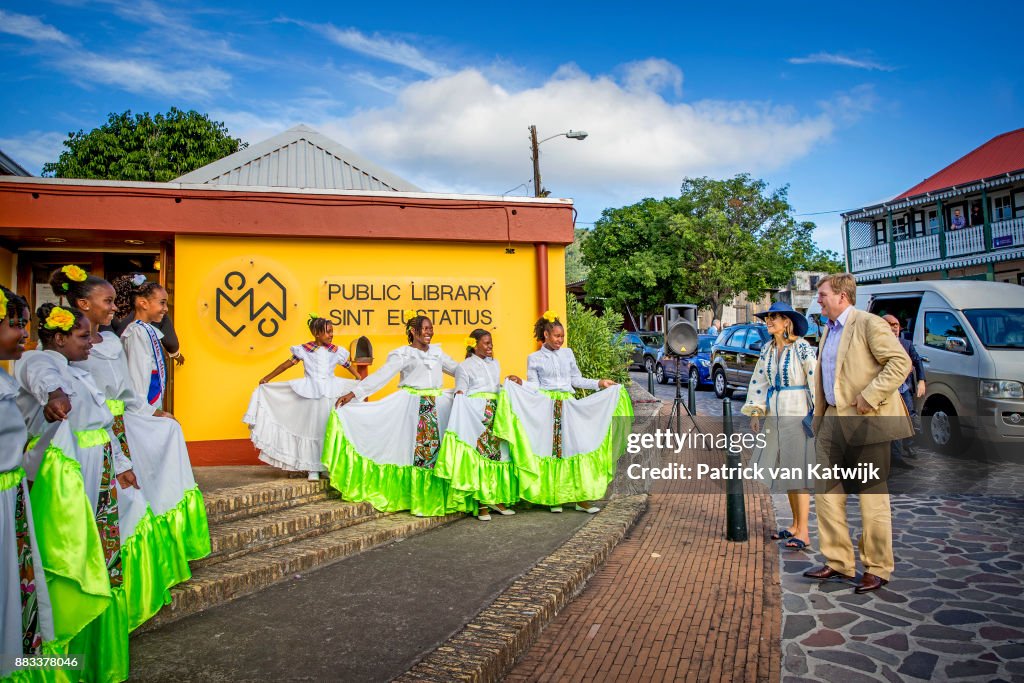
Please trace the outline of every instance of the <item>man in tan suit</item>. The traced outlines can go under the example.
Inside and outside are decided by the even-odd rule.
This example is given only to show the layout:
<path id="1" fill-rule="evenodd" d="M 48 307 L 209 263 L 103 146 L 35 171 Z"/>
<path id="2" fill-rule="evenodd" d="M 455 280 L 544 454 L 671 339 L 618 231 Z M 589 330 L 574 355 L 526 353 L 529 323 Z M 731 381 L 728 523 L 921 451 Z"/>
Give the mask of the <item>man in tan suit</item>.
<path id="1" fill-rule="evenodd" d="M 846 468 L 859 474 L 840 480 L 820 479 L 815 498 L 821 550 L 827 562 L 824 567 L 803 573 L 806 577 L 822 580 L 838 577 L 852 580 L 857 570 L 846 514 L 847 494 L 858 493 L 864 529 L 858 544 L 865 572 L 855 590 L 858 594 L 876 590 L 887 583 L 894 567 L 890 502 L 886 486 L 891 440 L 913 436 L 913 427 L 898 390 L 911 369 L 910 359 L 881 317 L 854 309 L 857 285 L 853 276 L 846 273 L 824 277 L 818 284 L 818 300 L 827 323 L 819 345 L 817 365 L 814 375 L 815 399 L 813 423 L 818 464 L 823 468 Z"/>

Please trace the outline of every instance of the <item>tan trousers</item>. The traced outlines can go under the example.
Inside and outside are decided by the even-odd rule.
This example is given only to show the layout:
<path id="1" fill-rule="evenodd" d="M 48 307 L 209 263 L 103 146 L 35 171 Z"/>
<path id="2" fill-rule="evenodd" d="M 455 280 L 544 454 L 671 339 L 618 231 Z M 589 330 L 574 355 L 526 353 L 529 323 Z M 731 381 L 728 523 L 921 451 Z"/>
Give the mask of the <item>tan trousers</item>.
<path id="1" fill-rule="evenodd" d="M 859 555 L 865 571 L 888 581 L 894 568 L 892 541 L 892 518 L 889 493 L 860 493 L 859 498 L 863 530 L 858 542 Z M 826 565 L 843 574 L 852 576 L 856 574 L 856 562 L 846 512 L 847 494 L 838 482 L 834 487 L 815 495 L 820 550 L 826 559 Z M 856 446 L 847 445 L 835 420 L 836 414 L 835 408 L 829 406 L 817 438 L 818 461 L 825 466 L 841 457 L 848 466 L 860 462 L 884 462 L 886 474 L 890 447 L 888 442 Z"/>

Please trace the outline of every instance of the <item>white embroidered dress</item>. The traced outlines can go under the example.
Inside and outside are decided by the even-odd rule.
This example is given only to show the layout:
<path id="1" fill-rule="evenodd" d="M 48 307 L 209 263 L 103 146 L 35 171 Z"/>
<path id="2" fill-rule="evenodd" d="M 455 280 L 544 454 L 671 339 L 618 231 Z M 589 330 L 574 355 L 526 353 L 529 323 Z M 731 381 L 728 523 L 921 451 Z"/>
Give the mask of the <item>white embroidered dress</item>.
<path id="1" fill-rule="evenodd" d="M 350 367 L 348 351 L 334 345 L 324 346 L 312 342 L 290 348 L 293 358 L 302 362 L 304 378 L 260 385 L 254 390 L 243 421 L 250 426 L 250 435 L 254 445 L 260 450 L 259 459 L 283 470 L 324 472 L 321 460 L 324 434 L 327 420 L 337 398 L 351 391 L 357 381 L 336 376 L 336 367 Z"/>
<path id="2" fill-rule="evenodd" d="M 27 525 L 34 577 L 34 598 L 37 610 L 36 632 L 45 643 L 54 640 L 54 623 L 29 500 L 28 480 L 21 471 L 23 452 L 28 437 L 24 419 L 16 403 L 19 388 L 17 383 L 4 369 L 0 368 L 0 651 L 11 655 L 23 653 L 22 635 L 23 631 L 20 569 L 16 522 L 16 509 L 19 496 L 24 507 L 24 515 Z M 0 664 L 0 679 L 12 675 L 14 662 L 12 656 Z"/>
<path id="3" fill-rule="evenodd" d="M 742 413 L 750 416 L 759 410 L 766 444 L 764 448 L 755 448 L 750 462 L 764 468 L 764 482 L 774 492 L 813 488 L 814 482 L 806 476 L 808 466 L 815 462 L 814 442 L 804 431 L 802 420 L 814 408 L 811 385 L 816 362 L 816 350 L 805 340 L 801 338 L 788 345 L 778 354 L 774 338 L 763 347 L 752 375 Z M 803 477 L 771 477 L 769 469 L 787 468 L 787 474 L 806 473 Z"/>
<path id="4" fill-rule="evenodd" d="M 153 417 L 156 407 L 148 403 L 130 383 L 128 363 L 121 341 L 112 331 L 102 331 L 102 343 L 94 345 L 87 360 L 71 363 L 71 367 L 87 371 L 107 402 L 113 414 L 122 413 L 133 469 L 141 487 L 155 514 L 161 515 L 178 505 L 185 493 L 196 486 L 181 426 L 174 419 Z"/>

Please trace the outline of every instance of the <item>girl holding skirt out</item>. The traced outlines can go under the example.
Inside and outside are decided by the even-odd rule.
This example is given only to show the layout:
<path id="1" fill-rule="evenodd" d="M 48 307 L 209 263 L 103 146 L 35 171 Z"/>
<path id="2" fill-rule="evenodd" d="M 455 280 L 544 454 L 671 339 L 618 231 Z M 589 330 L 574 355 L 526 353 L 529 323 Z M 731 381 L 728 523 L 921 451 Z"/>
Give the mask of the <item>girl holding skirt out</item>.
<path id="1" fill-rule="evenodd" d="M 260 451 L 259 460 L 287 471 L 306 471 L 310 481 L 318 480 L 325 469 L 321 462 L 325 429 L 336 399 L 354 388 L 355 381 L 341 379 L 335 375 L 335 367 L 344 367 L 358 380 L 350 365 L 348 351 L 333 344 L 333 326 L 328 320 L 311 314 L 307 324 L 314 341 L 291 347 L 291 356 L 261 380 L 251 399 L 243 421 L 250 426 L 251 440 Z M 278 375 L 299 362 L 303 364 L 304 378 L 280 383 L 269 383 Z"/>
<path id="2" fill-rule="evenodd" d="M 0 367 L 0 652 L 7 655 L 0 664 L 0 679 L 15 678 L 14 658 L 58 654 L 52 610 L 39 547 L 39 540 L 33 521 L 28 484 L 21 460 L 28 437 L 25 423 L 16 403 L 18 384 L 4 369 Z M 28 310 L 25 300 L 0 285 L 0 360 L 16 360 L 21 358 L 27 338 Z"/>
<path id="3" fill-rule="evenodd" d="M 518 480 L 510 457 L 507 443 L 494 435 L 493 428 L 501 382 L 499 363 L 493 357 L 493 342 L 490 332 L 477 328 L 466 339 L 466 358 L 455 371 L 455 396 L 450 417 L 442 441 L 434 473 L 450 482 L 452 488 L 470 494 L 479 504 L 477 517 L 482 521 L 490 521 L 489 507 L 504 515 L 513 515 L 515 511 L 505 507 L 519 501 Z M 510 374 L 508 380 L 521 384 L 520 378 Z"/>
<path id="4" fill-rule="evenodd" d="M 41 437 L 30 449 L 25 459 L 33 471 L 39 463 L 32 493 L 37 525 L 55 522 L 49 517 L 72 513 L 82 502 L 68 501 L 69 512 L 53 507 L 44 513 L 36 503 L 38 487 L 51 492 L 64 486 L 53 478 L 71 479 L 77 471 L 96 524 L 111 603 L 71 641 L 68 652 L 86 655 L 87 667 L 82 673 L 82 681 L 120 681 L 128 677 L 128 637 L 133 619 L 148 611 L 159 538 L 155 537 L 148 504 L 140 490 L 131 464 L 112 435 L 113 417 L 106 404 L 106 398 L 86 371 L 68 364 L 87 359 L 92 346 L 92 333 L 87 320 L 78 309 L 45 304 L 37 310 L 39 338 L 44 350 L 26 352 L 15 367 L 15 375 L 21 386 L 18 403 L 31 433 Z M 53 595 L 56 608 L 63 609 L 57 595 Z M 44 556 L 44 565 L 50 575 L 51 565 Z M 50 558 L 60 566 L 62 558 Z"/>
<path id="5" fill-rule="evenodd" d="M 454 374 L 458 364 L 436 344 L 431 344 L 433 326 L 430 318 L 407 310 L 404 315 L 409 345 L 390 351 L 384 365 L 336 401 L 339 408 L 329 416 L 323 452 L 323 463 L 329 472 L 331 483 L 346 500 L 370 502 L 379 511 L 409 510 L 419 516 L 436 516 L 458 511 L 476 512 L 471 496 L 450 488 L 444 479 L 433 474 L 452 404 L 452 395 L 442 391 L 443 373 Z M 384 387 L 396 375 L 400 375 L 399 391 L 379 401 L 370 403 L 358 402 Z"/>
<path id="6" fill-rule="evenodd" d="M 168 589 L 192 577 L 187 562 L 209 555 L 210 541 L 204 500 L 195 482 L 181 427 L 171 414 L 158 409 L 138 394 L 130 383 L 127 359 L 120 340 L 108 327 L 117 311 L 113 286 L 104 279 L 67 266 L 52 273 L 51 284 L 54 293 L 65 298 L 83 313 L 94 336 L 88 359 L 71 362 L 72 367 L 86 370 L 102 394 L 113 417 L 112 431 L 125 457 L 130 460 L 143 495 L 151 507 L 153 515 L 146 520 L 154 540 L 151 572 L 145 584 L 146 595 L 135 596 L 142 611 L 133 611 L 131 628 L 135 629 L 172 600 Z"/>
<path id="7" fill-rule="evenodd" d="M 589 379 L 582 376 L 571 349 L 565 346 L 565 329 L 556 316 L 548 310 L 534 325 L 534 337 L 543 343 L 542 348 L 528 357 L 528 378 L 523 387 L 509 381 L 499 398 L 493 433 L 507 441 L 518 472 L 520 496 L 527 501 L 549 506 L 552 512 L 562 512 L 562 503 L 575 503 L 576 510 L 595 514 L 600 509 L 586 501 L 602 498 L 615 473 L 617 459 L 623 451 L 632 422 L 633 410 L 627 391 L 609 379 Z M 603 390 L 579 400 L 574 398 L 573 389 Z"/>

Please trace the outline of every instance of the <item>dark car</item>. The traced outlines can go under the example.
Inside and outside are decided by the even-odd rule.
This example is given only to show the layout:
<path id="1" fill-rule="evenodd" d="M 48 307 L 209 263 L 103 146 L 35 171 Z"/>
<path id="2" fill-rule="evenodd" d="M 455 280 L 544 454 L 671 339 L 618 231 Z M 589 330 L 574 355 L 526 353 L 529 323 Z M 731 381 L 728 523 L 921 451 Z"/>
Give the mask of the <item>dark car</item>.
<path id="1" fill-rule="evenodd" d="M 712 346 L 717 336 L 703 334 L 698 336 L 698 353 L 691 358 L 681 358 L 671 355 L 662 355 L 657 359 L 655 367 L 655 374 L 659 383 L 664 384 L 675 380 L 677 369 L 681 376 L 698 389 L 703 385 L 711 385 L 710 359 Z"/>
<path id="2" fill-rule="evenodd" d="M 763 346 L 770 338 L 767 327 L 759 322 L 731 326 L 723 331 L 713 344 L 711 356 L 711 372 L 712 382 L 717 398 L 724 398 L 731 395 L 734 389 L 746 391 Z"/>
<path id="3" fill-rule="evenodd" d="M 622 339 L 633 348 L 631 367 L 636 367 L 649 371 L 654 371 L 656 360 L 661 352 L 664 344 L 664 337 L 662 333 L 651 331 L 624 332 Z"/>

